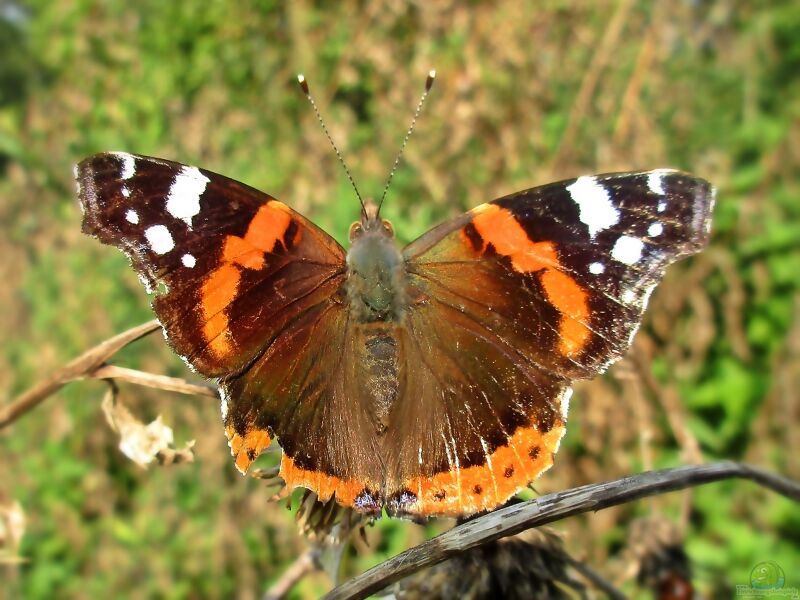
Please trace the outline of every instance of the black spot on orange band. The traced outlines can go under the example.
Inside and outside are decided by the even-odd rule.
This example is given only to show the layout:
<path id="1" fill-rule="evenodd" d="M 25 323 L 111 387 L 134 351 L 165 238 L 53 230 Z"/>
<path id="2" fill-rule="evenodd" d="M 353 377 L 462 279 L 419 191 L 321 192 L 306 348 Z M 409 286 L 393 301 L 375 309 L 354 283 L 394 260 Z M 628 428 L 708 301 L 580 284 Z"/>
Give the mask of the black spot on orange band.
<path id="1" fill-rule="evenodd" d="M 271 436 L 267 430 L 256 428 L 251 428 L 243 435 L 236 432 L 235 428 L 229 425 L 225 429 L 226 435 L 229 441 L 229 445 L 237 468 L 241 473 L 245 473 L 254 460 L 271 444 Z"/>
<path id="2" fill-rule="evenodd" d="M 409 491 L 408 502 L 393 508 L 402 514 L 429 516 L 460 516 L 493 509 L 503 504 L 552 465 L 553 456 L 565 431 L 565 424 L 555 417 L 549 431 L 542 431 L 536 418 L 529 424 L 518 428 L 504 443 L 485 455 L 483 463 L 467 467 L 457 467 L 428 476 L 422 476 L 403 482 L 401 489 Z"/>

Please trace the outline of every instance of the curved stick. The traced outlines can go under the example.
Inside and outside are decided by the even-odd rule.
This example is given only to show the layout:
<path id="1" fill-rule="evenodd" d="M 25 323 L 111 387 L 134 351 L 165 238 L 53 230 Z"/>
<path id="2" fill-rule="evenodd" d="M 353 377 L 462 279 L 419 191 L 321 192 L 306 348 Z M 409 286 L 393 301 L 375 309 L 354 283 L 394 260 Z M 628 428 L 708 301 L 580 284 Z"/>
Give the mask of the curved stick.
<path id="1" fill-rule="evenodd" d="M 68 382 L 85 377 L 91 377 L 94 371 L 100 368 L 107 359 L 132 342 L 151 333 L 160 328 L 160 323 L 156 320 L 152 320 L 123 332 L 104 341 L 80 355 L 21 395 L 17 398 L 0 408 L 0 431 L 22 415 L 36 407 Z"/>

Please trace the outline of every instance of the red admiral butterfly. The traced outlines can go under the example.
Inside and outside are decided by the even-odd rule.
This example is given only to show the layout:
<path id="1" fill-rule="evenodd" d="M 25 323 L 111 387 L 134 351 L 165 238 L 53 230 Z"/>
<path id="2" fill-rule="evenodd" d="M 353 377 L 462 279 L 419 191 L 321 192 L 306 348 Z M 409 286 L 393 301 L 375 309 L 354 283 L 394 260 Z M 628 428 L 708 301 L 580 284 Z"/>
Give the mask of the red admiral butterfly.
<path id="1" fill-rule="evenodd" d="M 572 380 L 594 377 L 626 352 L 639 325 L 649 296 L 670 263 L 700 250 L 708 240 L 714 189 L 708 182 L 674 170 L 584 176 L 522 191 L 487 203 L 438 226 L 400 250 L 390 225 L 369 202 L 350 231 L 351 248 L 347 251 L 314 224 L 273 197 L 213 172 L 169 161 L 124 153 L 102 153 L 82 161 L 75 170 L 84 214 L 83 231 L 125 251 L 148 290 L 155 291 L 153 306 L 171 346 L 199 373 L 219 381 L 225 429 L 237 468 L 243 473 L 274 438 L 283 447 L 281 474 L 290 488 L 301 486 L 365 513 L 419 516 L 463 516 L 500 506 L 550 467 L 564 432 Z"/>

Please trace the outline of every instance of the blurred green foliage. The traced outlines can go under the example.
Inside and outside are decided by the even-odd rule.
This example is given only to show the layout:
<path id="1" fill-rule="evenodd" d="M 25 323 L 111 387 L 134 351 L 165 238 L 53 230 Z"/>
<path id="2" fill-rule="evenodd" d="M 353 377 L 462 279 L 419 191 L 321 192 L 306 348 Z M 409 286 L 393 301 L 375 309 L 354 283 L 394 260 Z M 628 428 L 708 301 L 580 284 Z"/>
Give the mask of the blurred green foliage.
<path id="1" fill-rule="evenodd" d="M 492 197 L 581 172 L 676 166 L 695 171 L 720 187 L 711 249 L 672 271 L 654 298 L 641 338 L 648 340 L 657 388 L 635 397 L 613 376 L 579 388 L 565 447 L 536 490 L 549 491 L 655 466 L 671 466 L 693 458 L 678 429 L 685 427 L 707 459 L 727 458 L 755 462 L 799 478 L 800 348 L 800 4 L 786 0 L 741 4 L 725 0 L 673 3 L 600 2 L 346 3 L 211 2 L 0 0 L 0 253 L 3 398 L 10 398 L 83 349 L 150 316 L 147 301 L 122 255 L 83 237 L 69 173 L 74 162 L 97 151 L 121 149 L 202 165 L 268 191 L 296 207 L 344 242 L 349 223 L 357 217 L 356 200 L 293 77 L 304 71 L 364 194 L 378 196 L 429 67 L 437 67 L 440 76 L 387 199 L 385 212 L 406 242 L 438 220 Z M 257 597 L 304 548 L 288 512 L 258 484 L 234 475 L 214 403 L 126 387 L 122 395 L 142 419 L 162 414 L 181 440 L 198 439 L 196 464 L 144 472 L 121 456 L 99 410 L 100 383 L 73 384 L 0 435 L 0 498 L 19 499 L 29 519 L 19 568 L 0 570 L 1 587 L 20 597 Z M 772 559 L 785 568 L 788 585 L 800 586 L 800 521 L 796 505 L 737 481 L 562 523 L 569 545 L 611 578 L 625 572 L 625 526 L 634 515 L 667 514 L 684 523 L 698 588 L 709 597 L 721 597 L 736 584 L 747 584 L 754 563 Z M 384 520 L 370 531 L 370 547 L 357 544 L 345 564 L 346 574 L 358 572 L 442 529 Z M 159 373 L 188 376 L 155 336 L 125 350 L 114 362 Z M 321 574 L 306 579 L 293 594 L 313 598 L 330 586 Z M 676 394 L 680 410 L 661 403 L 661 394 Z"/>

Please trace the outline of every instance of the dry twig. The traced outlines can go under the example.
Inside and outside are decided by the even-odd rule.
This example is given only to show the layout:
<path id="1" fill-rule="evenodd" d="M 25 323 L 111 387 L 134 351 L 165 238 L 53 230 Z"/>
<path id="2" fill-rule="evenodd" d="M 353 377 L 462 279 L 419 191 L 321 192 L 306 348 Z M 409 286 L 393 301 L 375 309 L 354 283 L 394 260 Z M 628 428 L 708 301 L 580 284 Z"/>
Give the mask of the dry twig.
<path id="1" fill-rule="evenodd" d="M 631 10 L 636 5 L 632 0 L 619 0 L 615 10 L 593 55 L 590 65 L 586 68 L 584 77 L 570 110 L 566 127 L 562 135 L 557 149 L 551 161 L 550 168 L 551 173 L 558 173 L 563 166 L 564 159 L 572 154 L 574 143 L 579 126 L 585 117 L 595 96 L 597 86 L 604 69 L 614 55 L 614 51 L 618 44 Z"/>
<path id="2" fill-rule="evenodd" d="M 279 600 L 285 597 L 298 582 L 308 574 L 318 569 L 317 557 L 319 550 L 316 548 L 310 548 L 300 555 L 271 587 L 262 598 L 262 600 Z"/>
<path id="3" fill-rule="evenodd" d="M 72 381 L 89 378 L 102 379 L 118 379 L 150 387 L 188 394 L 216 397 L 216 391 L 213 386 L 205 384 L 192 384 L 181 379 L 152 374 L 125 368 L 106 365 L 105 361 L 129 344 L 159 329 L 161 324 L 156 320 L 152 320 L 123 332 L 104 341 L 80 355 L 21 395 L 4 406 L 0 407 L 0 430 L 6 427 L 23 415 L 36 407 L 66 384 Z"/>
<path id="4" fill-rule="evenodd" d="M 110 365 L 105 365 L 91 372 L 90 377 L 97 379 L 112 379 L 116 381 L 124 381 L 142 386 L 185 394 L 218 398 L 217 388 L 211 384 L 199 383 L 190 383 L 183 379 L 149 373 L 132 369 Z"/>

